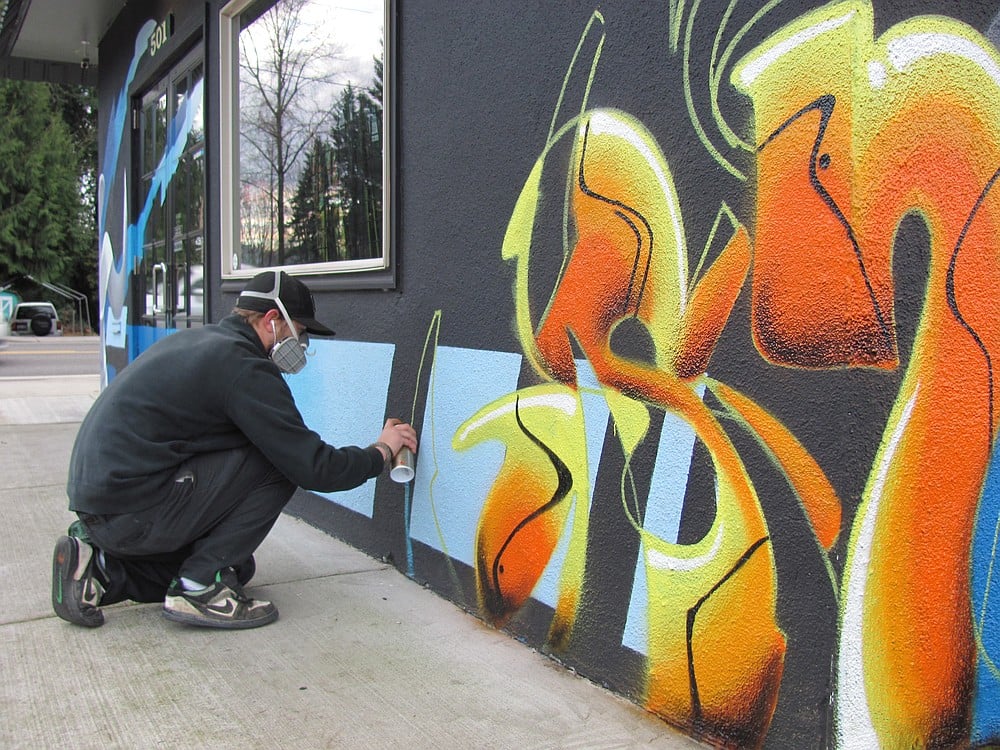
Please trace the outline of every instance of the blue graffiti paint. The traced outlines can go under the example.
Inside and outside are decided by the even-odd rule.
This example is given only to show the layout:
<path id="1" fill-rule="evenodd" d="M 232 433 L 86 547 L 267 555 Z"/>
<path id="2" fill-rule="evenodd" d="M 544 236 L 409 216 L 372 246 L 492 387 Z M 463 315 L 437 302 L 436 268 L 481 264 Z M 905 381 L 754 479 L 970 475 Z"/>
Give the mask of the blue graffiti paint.
<path id="1" fill-rule="evenodd" d="M 411 483 L 404 484 L 404 515 L 406 546 L 406 555 L 407 573 L 411 578 L 415 575 L 413 551 L 412 539 L 410 533 L 410 519 L 412 507 L 412 496 Z"/>
<path id="2" fill-rule="evenodd" d="M 168 187 L 176 172 L 196 115 L 202 104 L 203 81 L 199 80 L 185 99 L 183 105 L 168 125 L 165 151 L 155 171 L 141 211 L 135 224 L 128 228 L 129 247 L 127 251 L 130 263 L 124 272 L 131 273 L 141 260 L 143 255 L 142 240 L 155 201 L 164 204 Z"/>
<path id="3" fill-rule="evenodd" d="M 104 189 L 99 197 L 98 214 L 98 238 L 103 242 L 106 235 L 109 205 L 121 147 L 124 140 L 127 116 L 129 111 L 128 93 L 142 57 L 148 48 L 149 39 L 156 25 L 150 18 L 142 26 L 136 37 L 132 59 L 114 105 L 111 110 L 107 128 L 102 171 L 99 180 Z M 101 327 L 102 346 L 106 349 L 109 345 L 107 322 L 112 318 L 112 307 L 108 287 L 113 286 L 109 278 L 102 278 L 98 281 L 102 286 L 100 295 L 103 303 L 100 313 L 104 323 Z M 109 273 L 124 282 L 122 288 L 127 288 L 124 278 L 125 248 L 120 248 L 118 253 L 114 253 L 112 248 Z M 106 364 L 102 380 L 104 386 L 110 382 L 117 372 L 116 368 Z M 127 216 L 122 216 L 122 222 L 127 221 Z"/>
<path id="4" fill-rule="evenodd" d="M 311 354 L 308 366 L 299 374 L 287 377 L 287 382 L 306 424 L 331 445 L 366 445 L 376 439 L 387 416 L 387 397 L 396 347 L 391 344 L 313 339 L 310 344 Z M 370 518 L 374 514 L 375 482 L 368 482 L 351 490 L 329 493 L 317 493 L 337 504 Z"/>
<path id="5" fill-rule="evenodd" d="M 128 329 L 129 336 L 136 354 L 140 353 L 151 346 L 159 340 L 176 331 L 176 329 L 159 328 L 147 326 L 129 326 Z"/>
<path id="6" fill-rule="evenodd" d="M 156 200 L 164 204 L 168 187 L 176 172 L 189 135 L 203 101 L 203 81 L 199 80 L 169 123 L 164 151 L 155 170 L 141 210 L 135 223 L 127 225 L 124 235 L 126 245 L 115 257 L 111 270 L 127 293 L 129 277 L 143 258 L 143 237 Z M 111 184 L 115 173 L 121 144 L 124 140 L 128 107 L 128 91 L 142 56 L 147 49 L 149 37 L 156 23 L 147 20 L 137 36 L 134 55 L 111 116 L 106 149 L 108 153 L 105 170 L 102 174 L 107 185 Z M 175 328 L 151 334 L 134 324 L 128 326 L 129 356 L 132 360 L 152 343 Z M 107 205 L 111 195 L 109 190 L 102 198 L 99 233 L 102 237 L 106 229 Z M 110 311 L 110 301 L 106 296 L 103 313 L 106 320 Z M 107 377 L 108 383 L 113 378 L 109 371 Z"/>
<path id="7" fill-rule="evenodd" d="M 973 703 L 973 718 L 971 739 L 977 744 L 997 741 L 1000 737 L 1000 567 L 997 563 L 998 542 L 1000 536 L 1000 449 L 999 443 L 994 451 L 979 504 L 971 551 L 971 583 L 973 626 L 977 649 L 975 695 Z"/>
<path id="8" fill-rule="evenodd" d="M 144 23 L 137 35 L 132 59 L 124 81 L 110 115 L 106 140 L 103 177 L 106 185 L 111 185 L 116 171 L 120 148 L 124 138 L 127 115 L 129 111 L 128 100 L 128 90 L 133 80 L 142 57 L 148 48 L 148 41 L 157 24 L 151 19 Z M 99 236 L 103 236 L 106 224 L 107 206 L 111 191 L 106 191 L 99 209 Z"/>

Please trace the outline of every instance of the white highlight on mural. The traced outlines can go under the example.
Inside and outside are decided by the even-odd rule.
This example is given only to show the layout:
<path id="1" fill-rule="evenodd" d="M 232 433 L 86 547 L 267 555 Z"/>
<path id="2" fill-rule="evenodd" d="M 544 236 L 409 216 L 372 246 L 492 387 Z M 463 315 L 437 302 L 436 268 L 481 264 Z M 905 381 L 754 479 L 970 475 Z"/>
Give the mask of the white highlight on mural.
<path id="1" fill-rule="evenodd" d="M 687 278 L 685 239 L 679 208 L 679 199 L 673 187 L 670 176 L 661 169 L 662 157 L 651 149 L 646 141 L 638 137 L 638 133 L 621 120 L 599 110 L 593 113 L 589 120 L 591 132 L 609 134 L 622 139 L 634 147 L 648 165 L 653 169 L 669 209 L 674 238 L 678 268 L 678 278 L 683 280 Z M 679 287 L 679 302 L 681 315 L 686 308 L 686 285 L 682 283 Z"/>
<path id="2" fill-rule="evenodd" d="M 515 410 L 515 406 L 527 408 L 545 406 L 560 410 L 569 416 L 573 416 L 577 410 L 577 400 L 572 396 L 561 394 L 553 395 L 543 395 L 521 398 L 515 403 L 509 403 L 502 406 L 485 415 L 480 419 L 470 424 L 459 436 L 459 441 L 464 441 L 470 432 Z"/>
<path id="3" fill-rule="evenodd" d="M 899 443 L 911 417 L 919 391 L 919 384 L 907 402 L 879 463 L 875 481 L 860 521 L 860 529 L 846 573 L 847 585 L 843 601 L 843 614 L 840 632 L 835 713 L 838 747 L 842 750 L 868 750 L 881 746 L 873 724 L 865 690 L 863 655 L 863 612 L 874 529 L 889 470 L 895 456 Z"/>
<path id="4" fill-rule="evenodd" d="M 119 305 L 108 304 L 109 291 L 112 285 L 112 278 L 114 270 L 114 250 L 110 236 L 106 231 L 103 236 L 99 261 L 99 310 L 101 314 L 101 327 L 103 342 L 101 349 L 102 355 L 102 382 L 107 376 L 106 348 L 110 346 L 123 349 L 125 345 L 125 326 L 121 313 L 116 314 L 116 311 L 124 311 L 127 316 L 127 309 Z"/>
<path id="5" fill-rule="evenodd" d="M 1000 87 L 1000 67 L 992 57 L 980 46 L 974 42 L 961 36 L 950 34 L 928 32 L 908 35 L 891 41 L 887 44 L 888 59 L 895 69 L 902 72 L 923 58 L 946 54 L 962 57 L 977 65 Z"/>
<path id="6" fill-rule="evenodd" d="M 772 47 L 765 53 L 744 67 L 740 73 L 740 78 L 743 85 L 749 87 L 765 70 L 784 56 L 800 46 L 809 42 L 824 34 L 836 29 L 850 22 L 856 14 L 857 10 L 853 10 L 843 16 L 825 21 L 802 30 Z"/>
<path id="7" fill-rule="evenodd" d="M 884 65 L 878 61 L 870 61 L 868 64 L 868 75 L 870 84 L 873 89 L 882 89 L 886 84 L 888 77 L 888 73 Z"/>
<path id="8" fill-rule="evenodd" d="M 669 556 L 655 549 L 647 549 L 647 560 L 652 567 L 662 570 L 669 570 L 686 572 L 695 570 L 708 564 L 713 560 L 720 549 L 725 529 L 724 524 L 720 522 L 711 549 L 701 556 L 690 558 L 682 558 Z"/>
<path id="9" fill-rule="evenodd" d="M 102 342 L 102 385 L 107 385 L 107 347 L 125 349 L 127 341 L 128 307 L 125 303 L 127 284 L 128 264 L 125 255 L 128 239 L 128 181 L 126 172 L 123 168 L 122 173 L 121 213 L 122 219 L 120 244 L 122 256 L 120 260 L 120 268 L 115 268 L 114 247 L 109 233 L 105 232 L 102 242 L 100 289 L 102 323 L 101 328 Z M 103 268 L 105 257 L 107 258 L 107 268 Z"/>
<path id="10" fill-rule="evenodd" d="M 100 347 L 101 362 L 100 377 L 100 385 L 101 391 L 108 385 L 107 368 L 107 344 L 108 338 L 106 330 L 107 324 L 107 316 L 105 312 L 108 285 L 108 281 L 113 265 L 113 250 L 109 234 L 104 232 L 101 243 L 101 248 L 98 260 L 98 311 L 100 332 L 102 343 Z M 103 186 L 103 174 L 99 179 L 99 193 Z"/>

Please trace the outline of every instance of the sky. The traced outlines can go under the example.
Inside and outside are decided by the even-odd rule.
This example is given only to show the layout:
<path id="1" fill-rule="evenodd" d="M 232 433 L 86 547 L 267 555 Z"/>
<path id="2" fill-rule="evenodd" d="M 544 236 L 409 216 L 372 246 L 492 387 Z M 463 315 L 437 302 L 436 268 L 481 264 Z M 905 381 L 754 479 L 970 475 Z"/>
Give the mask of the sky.
<path id="1" fill-rule="evenodd" d="M 384 24 L 385 12 L 384 1 L 378 0 L 310 0 L 310 11 L 317 14 L 320 19 L 319 28 L 329 28 L 331 32 L 336 34 L 337 42 L 344 47 L 345 56 L 356 61 L 352 68 L 357 79 L 368 83 L 372 75 L 372 57 L 379 53 Z M 324 17 L 328 20 L 323 24 Z"/>
<path id="2" fill-rule="evenodd" d="M 319 37 L 328 36 L 332 46 L 339 50 L 338 68 L 343 68 L 343 75 L 338 75 L 337 79 L 349 80 L 364 87 L 369 85 L 373 76 L 372 57 L 380 53 L 385 15 L 384 0 L 306 0 L 300 26 L 308 36 L 307 43 L 312 44 Z M 260 19 L 241 33 L 255 36 L 255 31 L 261 23 Z"/>

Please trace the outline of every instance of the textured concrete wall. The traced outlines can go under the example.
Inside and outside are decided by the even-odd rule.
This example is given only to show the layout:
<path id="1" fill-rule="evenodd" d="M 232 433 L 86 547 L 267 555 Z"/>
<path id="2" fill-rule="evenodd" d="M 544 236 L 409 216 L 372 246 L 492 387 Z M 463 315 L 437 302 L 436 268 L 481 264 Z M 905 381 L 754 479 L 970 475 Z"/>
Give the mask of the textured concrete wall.
<path id="1" fill-rule="evenodd" d="M 980 3 L 863 1 L 758 3 L 619 2 L 596 8 L 568 1 L 547 3 L 399 2 L 397 24 L 394 290 L 321 293 L 318 307 L 339 332 L 335 341 L 317 341 L 311 366 L 290 381 L 307 421 L 332 442 L 368 442 L 386 414 L 413 420 L 422 439 L 415 481 L 401 486 L 383 478 L 347 494 L 297 496 L 292 510 L 434 587 L 437 592 L 693 733 L 732 747 L 968 747 L 1000 741 L 1000 627 L 993 572 L 1000 500 L 994 460 L 997 419 L 992 352 L 998 348 L 1000 204 L 993 188 L 1000 166 L 1000 55 L 990 38 L 993 10 Z M 141 20 L 121 25 L 121 62 L 102 84 L 102 105 L 122 89 Z M 214 269 L 216 316 L 227 306 Z"/>

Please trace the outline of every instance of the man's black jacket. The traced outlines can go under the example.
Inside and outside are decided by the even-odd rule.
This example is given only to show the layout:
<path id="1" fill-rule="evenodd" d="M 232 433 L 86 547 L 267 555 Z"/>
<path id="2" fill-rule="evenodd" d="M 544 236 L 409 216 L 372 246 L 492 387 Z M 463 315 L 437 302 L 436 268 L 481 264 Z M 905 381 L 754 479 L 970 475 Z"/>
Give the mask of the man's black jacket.
<path id="1" fill-rule="evenodd" d="M 81 424 L 71 457 L 67 489 L 71 510 L 94 514 L 128 513 L 151 507 L 166 495 L 178 466 L 194 455 L 254 444 L 290 480 L 302 488 L 326 492 L 354 488 L 383 471 L 383 454 L 375 447 L 331 447 L 305 425 L 287 385 L 253 328 L 235 314 L 215 325 L 183 330 L 158 341 L 114 378 L 97 399 Z"/>

